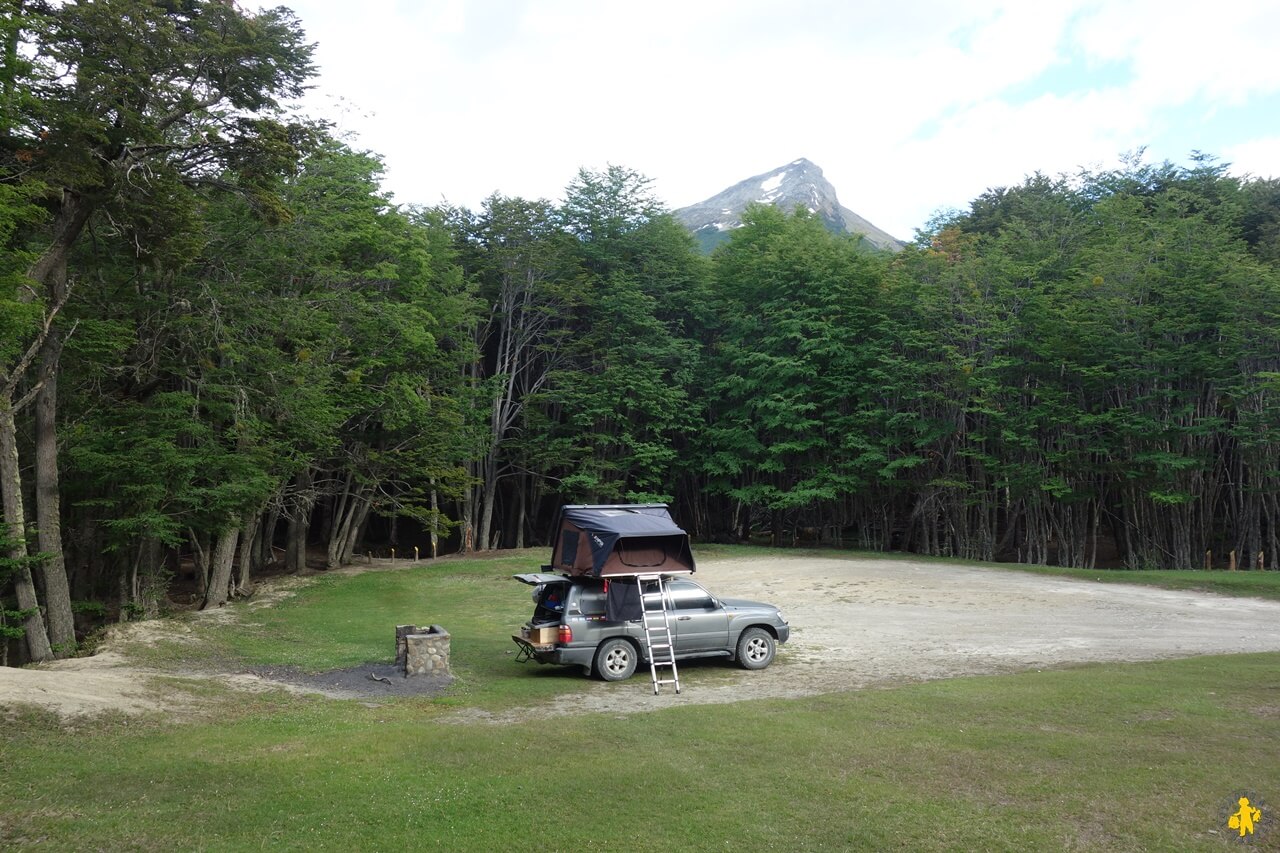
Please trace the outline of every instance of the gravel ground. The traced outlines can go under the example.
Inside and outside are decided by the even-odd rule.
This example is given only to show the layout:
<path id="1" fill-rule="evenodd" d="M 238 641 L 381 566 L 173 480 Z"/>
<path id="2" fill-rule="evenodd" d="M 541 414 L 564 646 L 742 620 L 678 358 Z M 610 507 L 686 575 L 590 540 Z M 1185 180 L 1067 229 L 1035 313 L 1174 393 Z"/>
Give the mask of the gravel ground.
<path id="1" fill-rule="evenodd" d="M 1049 577 L 1015 571 L 894 559 L 792 556 L 702 561 L 694 578 L 716 594 L 771 602 L 782 608 L 794 631 L 771 668 L 747 673 L 720 661 L 681 665 L 684 691 L 654 696 L 645 673 L 619 685 L 580 679 L 581 689 L 541 708 L 525 708 L 497 714 L 462 709 L 451 720 L 507 723 L 537 717 L 597 712 L 625 714 L 683 704 L 723 703 L 765 698 L 789 698 L 914 681 L 1055 667 L 1090 662 L 1151 660 L 1200 655 L 1280 650 L 1280 602 Z M 67 716 L 102 711 L 180 710 L 183 701 L 143 687 L 148 672 L 130 669 L 127 658 L 109 651 L 96 657 L 59 662 L 39 669 L 0 668 L 0 704 L 33 703 Z M 245 689 L 281 688 L 337 696 L 375 699 L 391 695 L 435 695 L 447 685 L 427 678 L 404 679 L 387 664 L 370 664 L 310 676 L 282 667 L 218 676 Z M 529 677 L 564 677 L 560 669 L 527 664 Z M 162 631 L 169 622 L 139 623 L 132 633 Z M 268 606 L 282 596 L 265 596 L 256 606 Z M 232 607 L 211 618 L 235 618 Z M 122 647 L 139 638 L 124 632 Z"/>
<path id="2" fill-rule="evenodd" d="M 789 698 L 916 681 L 1054 667 L 1091 662 L 1142 661 L 1215 654 L 1280 651 L 1280 602 L 1051 577 L 1015 571 L 952 564 L 866 558 L 822 558 L 790 556 L 700 562 L 695 579 L 716 594 L 771 602 L 780 607 L 793 628 L 791 641 L 780 648 L 776 664 L 761 672 L 732 671 L 728 677 L 698 678 L 698 664 L 682 665 L 683 693 L 654 696 L 645 673 L 619 685 L 585 681 L 582 693 L 560 699 L 542 715 L 600 712 L 626 713 L 692 703 L 723 703 L 765 698 Z M 461 713 L 460 718 L 508 722 L 530 716 L 528 708 L 516 714 Z"/>

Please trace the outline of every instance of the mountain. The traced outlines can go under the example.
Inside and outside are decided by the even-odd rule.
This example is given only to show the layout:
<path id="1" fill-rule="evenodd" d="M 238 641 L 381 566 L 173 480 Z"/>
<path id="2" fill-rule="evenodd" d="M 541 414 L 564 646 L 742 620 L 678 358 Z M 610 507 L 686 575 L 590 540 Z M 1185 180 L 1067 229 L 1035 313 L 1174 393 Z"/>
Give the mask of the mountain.
<path id="1" fill-rule="evenodd" d="M 835 188 L 823 176 L 822 170 L 810 161 L 802 158 L 768 172 L 746 179 L 705 201 L 674 211 L 674 216 L 692 232 L 706 253 L 727 239 L 729 231 L 741 226 L 741 215 L 750 202 L 770 203 L 791 213 L 797 205 L 816 214 L 830 230 L 837 233 L 860 234 L 867 245 L 877 249 L 896 251 L 903 247 L 903 243 L 839 203 Z"/>

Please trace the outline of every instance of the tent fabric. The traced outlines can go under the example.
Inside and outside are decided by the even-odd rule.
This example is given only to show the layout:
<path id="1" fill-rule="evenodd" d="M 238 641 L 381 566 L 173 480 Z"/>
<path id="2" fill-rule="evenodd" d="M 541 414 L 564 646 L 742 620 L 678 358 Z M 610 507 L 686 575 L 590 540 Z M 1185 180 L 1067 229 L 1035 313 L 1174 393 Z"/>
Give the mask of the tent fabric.
<path id="1" fill-rule="evenodd" d="M 557 564 L 572 569 L 577 561 L 579 542 L 584 536 L 591 555 L 591 575 L 597 577 L 609 574 L 635 574 L 650 571 L 694 571 L 694 564 L 687 533 L 673 522 L 667 507 L 661 504 L 638 505 L 566 506 L 562 508 L 557 526 L 559 543 Z M 605 565 L 616 554 L 612 571 L 606 573 Z"/>
<path id="2" fill-rule="evenodd" d="M 562 519 L 570 521 L 581 529 L 602 534 L 615 534 L 629 536 L 687 535 L 686 531 L 676 525 L 665 505 L 636 505 L 632 506 L 567 506 L 562 508 Z"/>
<path id="3" fill-rule="evenodd" d="M 612 622 L 639 621 L 643 615 L 639 588 L 637 584 L 624 582 L 612 582 L 607 585 L 605 620 Z"/>

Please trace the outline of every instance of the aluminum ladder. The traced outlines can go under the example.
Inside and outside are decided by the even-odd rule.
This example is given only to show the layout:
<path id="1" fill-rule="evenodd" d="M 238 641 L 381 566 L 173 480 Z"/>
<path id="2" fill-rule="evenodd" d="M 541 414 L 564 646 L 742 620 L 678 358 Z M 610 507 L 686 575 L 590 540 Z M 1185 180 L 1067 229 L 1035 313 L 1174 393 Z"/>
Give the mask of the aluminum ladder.
<path id="1" fill-rule="evenodd" d="M 673 685 L 676 693 L 680 694 L 680 684 L 676 662 L 667 601 L 666 579 L 660 574 L 637 575 L 637 583 L 641 606 L 647 656 L 649 661 L 654 694 L 659 695 L 661 685 L 668 684 Z M 670 678 L 660 678 L 660 669 L 670 667 Z M 645 592 L 645 583 L 653 583 L 656 587 L 655 591 Z"/>

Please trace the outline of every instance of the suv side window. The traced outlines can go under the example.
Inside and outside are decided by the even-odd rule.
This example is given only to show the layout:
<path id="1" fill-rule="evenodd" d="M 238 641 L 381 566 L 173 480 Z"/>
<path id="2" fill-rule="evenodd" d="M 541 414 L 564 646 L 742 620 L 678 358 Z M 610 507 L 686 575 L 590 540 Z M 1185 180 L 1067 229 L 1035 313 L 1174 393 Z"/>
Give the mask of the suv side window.
<path id="1" fill-rule="evenodd" d="M 578 586 L 577 590 L 576 609 L 585 616 L 604 616 L 606 609 L 606 597 L 603 589 L 584 586 Z"/>
<path id="2" fill-rule="evenodd" d="M 669 583 L 668 589 L 673 608 L 679 610 L 708 610 L 713 608 L 715 603 L 713 597 L 699 586 L 690 582 L 677 581 Z"/>

